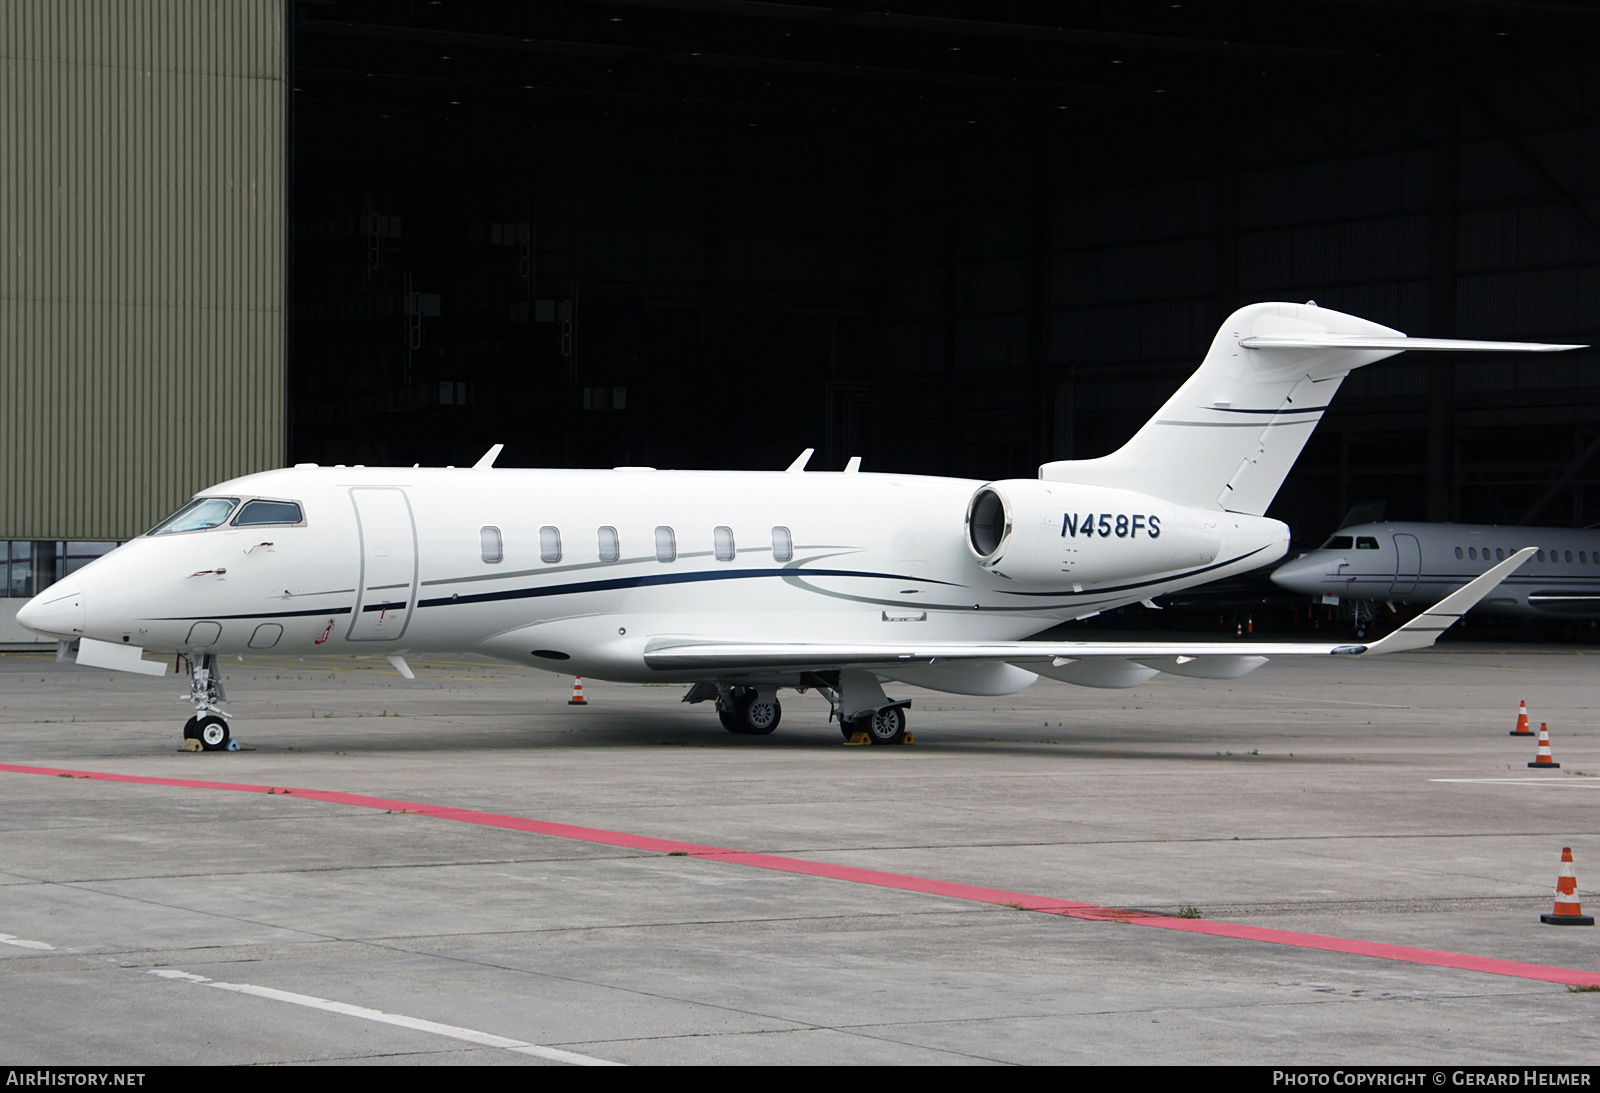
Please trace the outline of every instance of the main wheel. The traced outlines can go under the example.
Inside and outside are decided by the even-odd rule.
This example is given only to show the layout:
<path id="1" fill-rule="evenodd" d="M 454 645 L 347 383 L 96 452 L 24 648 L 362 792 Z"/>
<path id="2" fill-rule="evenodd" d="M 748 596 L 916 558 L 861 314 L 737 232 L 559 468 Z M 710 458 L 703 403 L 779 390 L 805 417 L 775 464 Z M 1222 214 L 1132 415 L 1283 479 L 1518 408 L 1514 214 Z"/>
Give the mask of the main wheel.
<path id="1" fill-rule="evenodd" d="M 197 715 L 189 718 L 186 722 L 183 729 L 183 737 L 185 740 L 194 739 L 199 739 L 199 725 L 200 717 Z"/>
<path id="2" fill-rule="evenodd" d="M 875 745 L 899 744 L 903 741 L 906 729 L 906 720 L 903 707 L 896 706 L 881 709 L 870 715 L 862 717 L 857 723 L 864 726 L 871 743 Z"/>
<path id="3" fill-rule="evenodd" d="M 215 715 L 209 715 L 198 720 L 196 727 L 196 736 L 200 741 L 203 750 L 210 751 L 226 750 L 231 737 L 227 720 Z"/>
<path id="4" fill-rule="evenodd" d="M 753 687 L 735 696 L 733 717 L 740 726 L 736 731 L 753 735 L 767 735 L 775 730 L 781 718 L 781 706 L 776 697 L 764 700 Z"/>
<path id="5" fill-rule="evenodd" d="M 720 722 L 728 732 L 736 734 L 743 734 L 745 730 L 741 727 L 734 711 L 722 709 L 719 705 L 717 712 Z"/>

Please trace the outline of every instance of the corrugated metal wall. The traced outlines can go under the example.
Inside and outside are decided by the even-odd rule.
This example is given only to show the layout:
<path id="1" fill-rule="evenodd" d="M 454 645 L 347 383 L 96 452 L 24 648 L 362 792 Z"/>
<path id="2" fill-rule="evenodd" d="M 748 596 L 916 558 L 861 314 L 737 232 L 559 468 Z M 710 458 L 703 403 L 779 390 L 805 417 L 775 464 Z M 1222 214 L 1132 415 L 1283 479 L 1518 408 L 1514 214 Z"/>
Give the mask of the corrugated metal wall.
<path id="1" fill-rule="evenodd" d="M 285 184 L 285 45 L 283 0 L 7 0 L 0 14 L 0 538 L 121 539 L 137 534 L 200 487 L 229 477 L 282 464 L 284 458 Z"/>

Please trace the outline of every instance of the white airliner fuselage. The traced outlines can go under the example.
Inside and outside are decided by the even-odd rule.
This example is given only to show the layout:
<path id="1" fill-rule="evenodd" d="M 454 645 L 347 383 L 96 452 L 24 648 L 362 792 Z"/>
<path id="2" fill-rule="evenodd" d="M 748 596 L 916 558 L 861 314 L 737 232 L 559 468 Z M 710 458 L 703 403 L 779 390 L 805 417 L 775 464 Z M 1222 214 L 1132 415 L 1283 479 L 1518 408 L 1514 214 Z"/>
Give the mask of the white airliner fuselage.
<path id="1" fill-rule="evenodd" d="M 1006 641 L 1024 637 L 1052 625 L 1270 563 L 1286 550 L 1288 528 L 1259 516 L 1191 510 L 1127 491 L 1020 480 L 1005 487 L 1053 495 L 1041 538 L 1054 550 L 1044 582 L 982 565 L 963 529 L 979 481 L 879 474 L 304 467 L 245 476 L 204 491 L 240 512 L 254 498 L 293 503 L 304 516 L 298 524 L 219 525 L 142 536 L 55 586 L 46 605 L 28 609 L 27 624 L 52 633 L 134 645 L 159 653 L 395 654 L 471 650 L 572 674 L 632 682 L 698 677 L 646 667 L 646 644 L 663 636 L 730 642 Z M 1063 520 L 1078 524 L 1077 534 L 1062 534 Z"/>
<path id="2" fill-rule="evenodd" d="M 77 646 L 78 663 L 159 674 L 166 668 L 141 654 L 178 654 L 188 666 L 196 715 L 184 731 L 207 748 L 227 746 L 218 656 L 249 653 L 385 655 L 406 675 L 405 654 L 468 650 L 556 671 L 613 680 L 692 682 L 686 701 L 712 700 L 730 732 L 766 734 L 778 723 L 778 687 L 818 689 L 845 730 L 884 744 L 904 738 L 906 702 L 889 699 L 881 684 L 894 680 L 962 694 L 1009 695 L 1043 676 L 1092 687 L 1129 687 L 1161 673 L 1212 679 L 1242 676 L 1272 654 L 1381 652 L 1423 646 L 1524 558 L 1510 560 L 1373 646 L 1019 641 L 1052 625 L 1256 568 L 1283 556 L 1289 529 L 1263 514 L 1346 373 L 1404 350 L 1552 351 L 1566 346 L 1413 339 L 1366 320 L 1309 305 L 1254 304 L 1229 317 L 1197 371 L 1123 448 L 1099 459 L 1045 463 L 1038 478 L 992 482 L 886 474 L 805 472 L 807 453 L 785 472 L 577 471 L 493 469 L 494 450 L 471 469 L 300 467 L 245 476 L 208 489 L 163 523 L 44 591 L 18 613 L 19 623 Z"/>

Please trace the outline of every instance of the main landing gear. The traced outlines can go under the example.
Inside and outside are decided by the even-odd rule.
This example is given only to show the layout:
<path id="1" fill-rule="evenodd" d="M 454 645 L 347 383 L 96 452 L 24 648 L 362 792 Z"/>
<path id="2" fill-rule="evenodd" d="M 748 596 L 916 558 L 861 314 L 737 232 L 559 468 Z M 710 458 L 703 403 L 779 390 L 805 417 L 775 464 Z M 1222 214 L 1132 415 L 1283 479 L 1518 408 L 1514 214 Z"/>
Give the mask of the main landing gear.
<path id="1" fill-rule="evenodd" d="M 190 676 L 190 693 L 181 700 L 192 704 L 197 712 L 183 725 L 184 751 L 238 751 L 240 746 L 232 737 L 228 722 L 229 715 L 219 707 L 218 703 L 226 700 L 226 693 L 214 654 L 183 655 L 183 660 Z"/>
<path id="2" fill-rule="evenodd" d="M 730 687 L 718 690 L 717 711 L 723 727 L 731 733 L 745 735 L 768 735 L 776 729 L 781 718 L 781 706 L 773 689 L 760 689 L 752 687 Z"/>
<path id="3" fill-rule="evenodd" d="M 869 743 L 888 745 L 910 743 L 905 710 L 911 702 L 888 700 L 874 676 L 862 672 L 846 671 L 836 680 L 832 673 L 807 673 L 796 689 L 802 693 L 813 688 L 830 703 L 829 721 L 837 720 L 845 742 L 853 742 L 861 734 Z M 688 703 L 714 701 L 719 720 L 728 732 L 740 735 L 768 735 L 776 729 L 783 713 L 774 687 L 707 682 L 694 684 L 682 699 Z M 853 707 L 853 715 L 847 716 L 844 711 Z"/>
<path id="4" fill-rule="evenodd" d="M 888 745 L 904 743 L 907 735 L 905 707 L 902 703 L 872 711 L 865 712 L 850 720 L 840 719 L 841 733 L 846 741 L 852 741 L 857 734 L 866 734 L 869 743 Z"/>

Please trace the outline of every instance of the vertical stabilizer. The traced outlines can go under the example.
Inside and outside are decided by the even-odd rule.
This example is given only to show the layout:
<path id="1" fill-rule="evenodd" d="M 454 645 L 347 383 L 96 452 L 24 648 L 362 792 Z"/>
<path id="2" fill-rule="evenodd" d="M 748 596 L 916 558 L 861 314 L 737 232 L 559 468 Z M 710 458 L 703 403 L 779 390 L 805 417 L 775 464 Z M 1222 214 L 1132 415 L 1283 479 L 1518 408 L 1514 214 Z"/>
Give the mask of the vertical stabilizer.
<path id="1" fill-rule="evenodd" d="M 1309 304 L 1261 303 L 1237 310 L 1219 330 L 1201 366 L 1130 441 L 1114 453 L 1095 459 L 1046 463 L 1039 469 L 1040 478 L 1137 490 L 1181 505 L 1263 515 L 1346 374 L 1405 350 L 1493 351 L 1554 351 L 1578 347 L 1527 343 L 1416 339 L 1368 320 Z"/>

